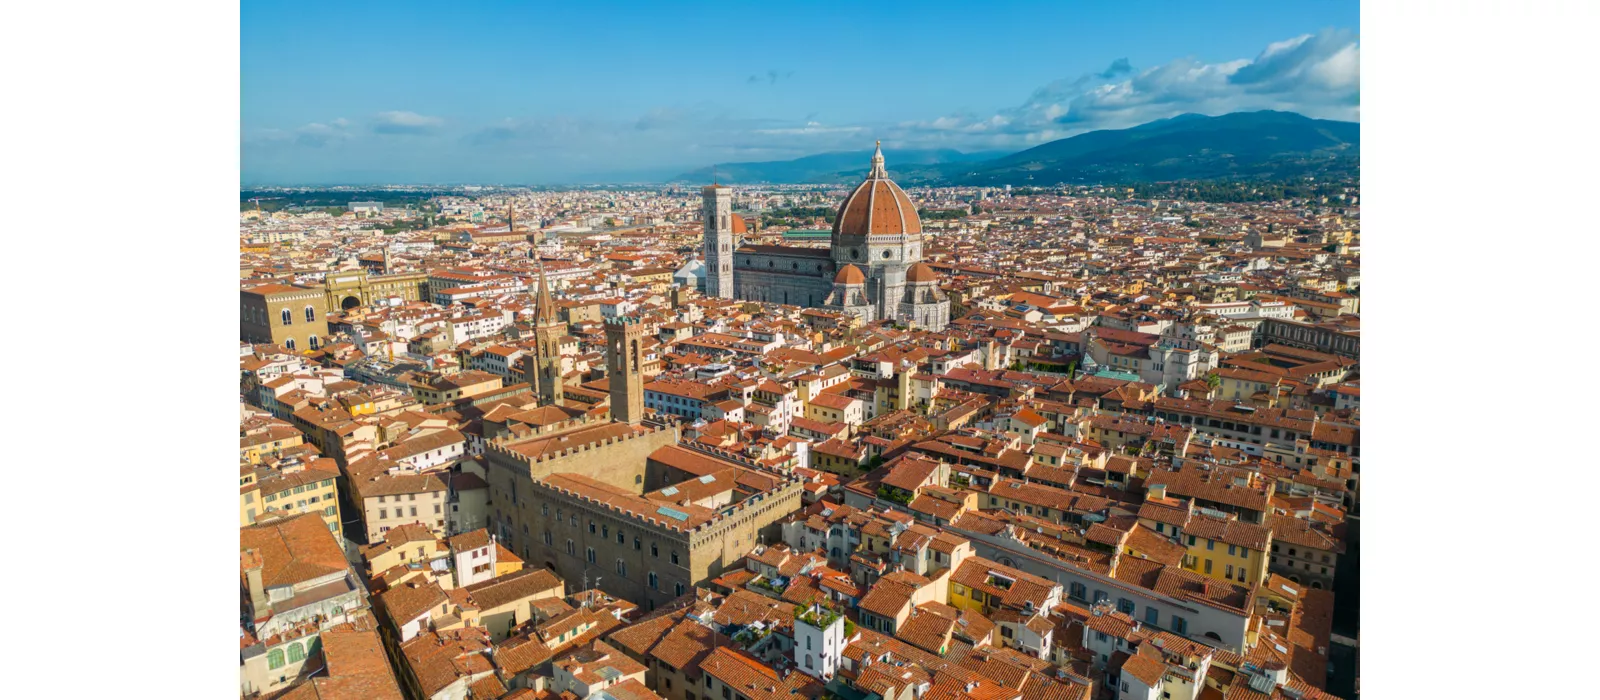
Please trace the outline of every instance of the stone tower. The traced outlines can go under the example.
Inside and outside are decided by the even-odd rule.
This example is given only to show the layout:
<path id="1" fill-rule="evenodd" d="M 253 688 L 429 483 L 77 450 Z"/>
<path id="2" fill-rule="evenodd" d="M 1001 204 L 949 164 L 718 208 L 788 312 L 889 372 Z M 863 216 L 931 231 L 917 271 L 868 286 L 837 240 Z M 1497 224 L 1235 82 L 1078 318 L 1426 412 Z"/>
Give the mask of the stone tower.
<path id="1" fill-rule="evenodd" d="M 565 324 L 560 321 L 549 293 L 549 285 L 540 259 L 538 266 L 538 290 L 536 298 L 534 323 L 535 353 L 531 356 L 524 355 L 524 369 L 525 379 L 530 385 L 542 404 L 560 404 L 564 397 L 563 375 L 560 348 L 561 338 L 565 331 Z"/>
<path id="2" fill-rule="evenodd" d="M 712 184 L 702 189 L 703 199 L 705 279 L 705 293 L 707 297 L 730 299 L 734 297 L 733 252 L 733 221 L 731 188 Z"/>
<path id="3" fill-rule="evenodd" d="M 637 318 L 619 316 L 604 325 L 607 342 L 607 356 L 608 378 L 612 417 L 614 421 L 637 425 L 642 419 L 644 414 L 642 369 L 644 326 Z"/>

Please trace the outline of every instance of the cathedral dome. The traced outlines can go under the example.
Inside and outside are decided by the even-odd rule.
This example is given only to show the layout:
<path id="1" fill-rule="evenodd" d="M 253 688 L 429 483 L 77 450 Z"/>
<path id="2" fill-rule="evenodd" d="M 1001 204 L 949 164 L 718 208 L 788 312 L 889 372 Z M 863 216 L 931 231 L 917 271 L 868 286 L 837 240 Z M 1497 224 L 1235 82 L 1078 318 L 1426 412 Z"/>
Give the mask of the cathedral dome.
<path id="1" fill-rule="evenodd" d="M 740 215 L 735 213 L 731 215 L 731 229 L 733 234 L 743 234 L 747 233 L 747 225 L 745 219 Z"/>
<path id="2" fill-rule="evenodd" d="M 852 264 L 848 264 L 841 268 L 834 279 L 834 284 L 857 285 L 863 285 L 866 281 L 865 275 L 859 268 Z"/>
<path id="3" fill-rule="evenodd" d="M 908 269 L 905 280 L 909 283 L 923 283 L 938 282 L 938 275 L 925 263 L 921 262 L 917 262 Z"/>
<path id="4" fill-rule="evenodd" d="M 881 235 L 921 234 L 922 230 L 916 207 L 900 187 L 887 177 L 880 145 L 872 158 L 872 167 L 865 181 L 852 191 L 838 209 L 831 236 L 836 244 L 842 236 L 861 237 Z"/>

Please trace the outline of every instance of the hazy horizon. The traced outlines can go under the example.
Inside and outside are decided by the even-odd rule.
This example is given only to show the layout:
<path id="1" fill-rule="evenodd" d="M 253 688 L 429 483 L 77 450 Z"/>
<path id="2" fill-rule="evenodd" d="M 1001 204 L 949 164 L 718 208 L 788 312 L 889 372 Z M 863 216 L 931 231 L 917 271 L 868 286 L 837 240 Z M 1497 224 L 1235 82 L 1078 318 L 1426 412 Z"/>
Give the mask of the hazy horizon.
<path id="1" fill-rule="evenodd" d="M 1014 151 L 1093 130 L 1124 128 L 1187 112 L 1212 115 L 1272 108 L 1318 118 L 1360 121 L 1357 3 L 1209 3 L 1199 6 L 1131 2 L 1113 6 L 1001 3 L 981 8 L 952 3 L 739 8 L 711 5 L 683 8 L 589 3 L 577 8 L 488 3 L 440 8 L 410 3 L 243 6 L 241 20 L 241 185 L 470 184 L 566 184 L 657 181 L 717 163 L 784 160 L 830 152 L 869 150 L 879 139 L 890 156 L 896 150 Z"/>

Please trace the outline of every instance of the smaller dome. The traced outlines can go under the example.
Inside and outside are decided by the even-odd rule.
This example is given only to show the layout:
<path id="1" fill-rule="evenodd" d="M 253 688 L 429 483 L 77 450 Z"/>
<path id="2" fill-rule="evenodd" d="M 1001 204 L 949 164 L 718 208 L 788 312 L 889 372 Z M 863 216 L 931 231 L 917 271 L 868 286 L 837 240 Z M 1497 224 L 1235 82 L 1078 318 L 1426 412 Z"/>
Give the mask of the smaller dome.
<path id="1" fill-rule="evenodd" d="M 938 282 L 937 274 L 926 264 L 922 262 L 917 262 L 908 269 L 906 280 L 913 283 Z"/>
<path id="2" fill-rule="evenodd" d="M 731 223 L 731 231 L 735 234 L 744 234 L 748 231 L 745 219 L 741 215 L 734 213 L 736 214 L 732 214 Z"/>
<path id="3" fill-rule="evenodd" d="M 859 268 L 852 264 L 848 264 L 841 268 L 834 279 L 834 284 L 859 285 L 865 284 L 866 280 L 865 276 Z"/>

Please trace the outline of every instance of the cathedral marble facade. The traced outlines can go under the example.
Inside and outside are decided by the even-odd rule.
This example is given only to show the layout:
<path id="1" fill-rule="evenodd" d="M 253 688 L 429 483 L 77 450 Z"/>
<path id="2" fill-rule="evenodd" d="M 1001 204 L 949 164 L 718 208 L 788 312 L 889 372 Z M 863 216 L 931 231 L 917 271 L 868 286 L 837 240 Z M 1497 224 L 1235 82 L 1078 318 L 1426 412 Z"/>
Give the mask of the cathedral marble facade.
<path id="1" fill-rule="evenodd" d="M 904 191 L 888 178 L 880 148 L 873 156 L 868 177 L 849 194 L 838 209 L 828 250 L 777 245 L 737 245 L 736 236 L 744 230 L 743 220 L 731 212 L 732 188 L 711 185 L 703 189 L 705 226 L 703 291 L 709 296 L 752 300 L 835 310 L 855 315 L 866 321 L 887 319 L 924 329 L 941 330 L 949 323 L 949 301 L 939 287 L 937 275 L 922 260 L 923 233 L 916 208 Z"/>

